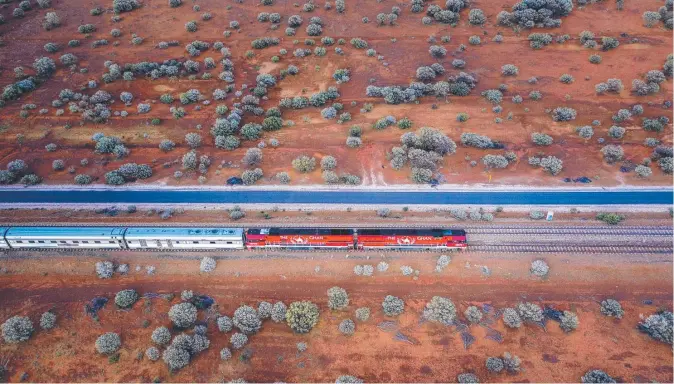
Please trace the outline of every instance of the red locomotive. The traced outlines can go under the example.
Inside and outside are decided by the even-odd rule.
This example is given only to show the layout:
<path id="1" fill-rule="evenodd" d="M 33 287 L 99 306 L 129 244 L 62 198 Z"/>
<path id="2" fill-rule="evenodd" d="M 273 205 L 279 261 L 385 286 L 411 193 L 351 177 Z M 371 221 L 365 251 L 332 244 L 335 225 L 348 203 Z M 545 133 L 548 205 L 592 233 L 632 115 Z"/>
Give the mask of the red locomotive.
<path id="1" fill-rule="evenodd" d="M 340 229 L 306 228 L 263 228 L 261 229 L 247 229 L 246 234 L 246 247 L 250 249 L 263 248 L 267 249 L 276 248 L 307 249 L 434 249 L 463 249 L 467 247 L 466 234 L 464 230 L 446 229 Z"/>
<path id="2" fill-rule="evenodd" d="M 354 231 L 350 229 L 298 228 L 265 228 L 261 229 L 248 229 L 246 232 L 246 246 L 248 249 L 259 248 L 281 248 L 304 249 L 319 249 L 323 248 L 336 249 L 352 249 L 354 246 Z"/>
<path id="3" fill-rule="evenodd" d="M 357 249 L 435 249 L 466 248 L 466 234 L 464 230 L 437 229 L 358 229 L 356 245 Z"/>

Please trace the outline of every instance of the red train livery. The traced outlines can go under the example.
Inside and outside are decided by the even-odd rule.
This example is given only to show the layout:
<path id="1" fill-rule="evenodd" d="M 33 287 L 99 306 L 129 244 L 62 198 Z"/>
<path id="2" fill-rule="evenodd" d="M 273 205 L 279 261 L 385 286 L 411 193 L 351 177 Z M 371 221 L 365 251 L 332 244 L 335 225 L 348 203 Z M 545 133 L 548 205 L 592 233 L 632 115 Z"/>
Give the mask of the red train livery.
<path id="1" fill-rule="evenodd" d="M 261 229 L 248 229 L 246 233 L 246 244 L 247 248 L 280 248 L 313 249 L 327 248 L 336 249 L 350 249 L 354 247 L 354 231 L 350 229 L 298 228 L 265 228 Z"/>
<path id="2" fill-rule="evenodd" d="M 448 229 L 348 229 L 310 228 L 263 228 L 261 229 L 247 229 L 246 234 L 246 245 L 247 249 L 267 248 L 320 249 L 451 249 L 462 249 L 467 247 L 466 234 L 464 230 Z"/>
<path id="3" fill-rule="evenodd" d="M 358 229 L 357 234 L 356 249 L 434 249 L 464 248 L 467 246 L 466 241 L 466 234 L 464 230 L 437 229 Z"/>

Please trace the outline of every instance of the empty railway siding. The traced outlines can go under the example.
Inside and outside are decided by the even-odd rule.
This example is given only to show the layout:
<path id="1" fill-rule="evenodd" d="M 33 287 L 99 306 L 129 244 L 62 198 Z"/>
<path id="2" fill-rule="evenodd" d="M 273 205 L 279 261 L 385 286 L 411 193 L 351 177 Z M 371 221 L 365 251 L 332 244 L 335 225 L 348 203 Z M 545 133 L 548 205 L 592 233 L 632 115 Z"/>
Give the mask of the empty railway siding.
<path id="1" fill-rule="evenodd" d="M 672 254 L 674 250 L 672 239 L 674 228 L 665 226 L 570 226 L 528 225 L 524 226 L 504 225 L 455 225 L 466 230 L 468 238 L 468 252 L 505 253 L 562 253 L 595 254 L 625 253 L 636 254 Z M 368 226 L 374 228 L 430 228 L 427 224 L 417 225 L 381 224 Z M 319 227 L 348 228 L 359 227 L 359 225 L 314 224 L 310 225 L 286 225 L 290 227 Z M 261 228 L 268 226 L 260 225 L 227 223 L 229 227 Z M 93 226 L 97 224 L 51 223 L 47 226 Z M 91 252 L 91 250 L 63 249 L 65 250 L 50 250 L 50 252 L 65 253 Z M 196 226 L 195 224 L 161 223 L 157 227 Z M 215 252 L 208 250 L 187 250 L 183 251 L 167 250 L 155 252 Z M 375 253 L 379 251 L 368 251 L 350 250 L 349 253 Z M 420 252 L 412 250 L 386 250 L 386 252 Z M 293 250 L 290 252 L 307 253 L 314 250 Z M 260 252 L 253 250 L 245 250 L 240 252 L 255 254 Z M 116 225 L 117 226 L 144 226 L 142 224 Z M 20 226 L 30 226 L 34 223 L 21 223 Z M 43 252 L 39 249 L 32 249 L 31 252 Z M 154 252 L 147 249 L 141 252 Z"/>

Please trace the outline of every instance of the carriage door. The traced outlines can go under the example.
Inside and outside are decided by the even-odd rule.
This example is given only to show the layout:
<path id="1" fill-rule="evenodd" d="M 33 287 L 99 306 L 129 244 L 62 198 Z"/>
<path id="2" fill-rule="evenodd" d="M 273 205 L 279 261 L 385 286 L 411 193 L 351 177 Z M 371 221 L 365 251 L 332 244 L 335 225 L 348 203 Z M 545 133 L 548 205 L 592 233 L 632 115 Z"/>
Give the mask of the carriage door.
<path id="1" fill-rule="evenodd" d="M 167 240 L 167 244 L 169 248 L 173 248 L 173 245 L 172 240 L 168 239 L 170 240 Z"/>

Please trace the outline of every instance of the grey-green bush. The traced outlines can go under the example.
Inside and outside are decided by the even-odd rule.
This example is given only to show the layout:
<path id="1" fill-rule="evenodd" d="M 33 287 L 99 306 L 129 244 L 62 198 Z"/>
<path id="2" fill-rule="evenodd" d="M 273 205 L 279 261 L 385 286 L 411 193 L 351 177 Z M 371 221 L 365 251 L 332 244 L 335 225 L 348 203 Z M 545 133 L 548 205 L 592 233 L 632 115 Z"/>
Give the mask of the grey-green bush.
<path id="1" fill-rule="evenodd" d="M 428 320 L 434 322 L 438 322 L 445 325 L 451 325 L 456 319 L 456 307 L 450 299 L 438 296 L 434 296 L 427 304 L 423 312 L 423 317 Z"/>
<path id="2" fill-rule="evenodd" d="M 568 311 L 564 311 L 562 316 L 560 318 L 560 328 L 565 332 L 570 332 L 578 328 L 579 322 L 577 315 L 575 313 Z"/>
<path id="3" fill-rule="evenodd" d="M 109 332 L 98 337 L 95 343 L 96 350 L 100 353 L 109 355 L 115 353 L 121 346 L 121 338 L 117 333 Z"/>
<path id="4" fill-rule="evenodd" d="M 623 159 L 624 157 L 624 151 L 622 147 L 618 145 L 606 145 L 600 150 L 603 155 L 605 161 L 610 164 L 614 163 Z"/>
<path id="5" fill-rule="evenodd" d="M 549 272 L 549 268 L 548 264 L 544 261 L 539 259 L 532 261 L 530 268 L 530 273 L 534 275 L 539 277 L 543 277 L 547 275 Z"/>
<path id="6" fill-rule="evenodd" d="M 616 383 L 616 380 L 614 379 L 605 372 L 601 370 L 590 370 L 584 374 L 581 378 L 581 383 Z"/>
<path id="7" fill-rule="evenodd" d="M 190 360 L 190 356 L 189 352 L 183 349 L 172 346 L 169 346 L 163 353 L 162 358 L 168 367 L 171 372 L 177 371 L 188 365 Z"/>
<path id="8" fill-rule="evenodd" d="M 34 330 L 32 321 L 28 317 L 20 316 L 13 316 L 4 322 L 1 327 L 3 339 L 4 339 L 6 343 L 17 343 L 27 341 L 32 334 Z"/>
<path id="9" fill-rule="evenodd" d="M 517 309 L 520 318 L 526 321 L 530 321 L 539 322 L 543 320 L 543 312 L 541 308 L 536 304 L 528 302 L 518 304 Z"/>
<path id="10" fill-rule="evenodd" d="M 403 300 L 397 297 L 391 295 L 387 295 L 382 303 L 382 308 L 384 312 L 387 316 L 397 316 L 403 313 L 405 305 Z"/>
<path id="11" fill-rule="evenodd" d="M 328 300 L 328 305 L 330 309 L 335 310 L 339 310 L 343 309 L 347 307 L 349 303 L 349 298 L 347 292 L 342 288 L 336 286 L 331 288 L 327 290 Z"/>
<path id="12" fill-rule="evenodd" d="M 476 306 L 470 306 L 464 311 L 464 315 L 467 320 L 471 323 L 479 323 L 481 320 L 483 316 L 482 311 Z"/>
<path id="13" fill-rule="evenodd" d="M 368 320 L 370 316 L 370 309 L 366 307 L 362 307 L 355 310 L 355 316 L 357 320 L 363 322 Z"/>
<path id="14" fill-rule="evenodd" d="M 531 138 L 532 142 L 536 145 L 543 146 L 547 146 L 552 144 L 553 142 L 553 138 L 547 134 L 535 132 L 536 133 L 532 133 Z"/>
<path id="15" fill-rule="evenodd" d="M 515 309 L 511 308 L 506 308 L 503 312 L 502 318 L 505 325 L 511 328 L 518 328 L 522 325 L 522 321 L 518 313 Z"/>
<path id="16" fill-rule="evenodd" d="M 129 308 L 138 300 L 139 296 L 135 290 L 131 289 L 127 289 L 118 292 L 115 297 L 115 304 L 120 308 Z"/>
<path id="17" fill-rule="evenodd" d="M 170 330 L 166 327 L 162 326 L 157 328 L 152 332 L 151 337 L 152 342 L 160 346 L 168 345 L 171 340 L 171 335 Z"/>
<path id="18" fill-rule="evenodd" d="M 647 333 L 651 338 L 671 345 L 673 342 L 673 326 L 674 318 L 672 312 L 661 310 L 654 314 L 649 316 L 645 320 L 638 324 L 638 329 L 642 332 Z"/>
<path id="19" fill-rule="evenodd" d="M 243 305 L 238 308 L 234 313 L 233 320 L 233 324 L 243 333 L 247 335 L 253 334 L 259 331 L 262 325 L 262 323 L 256 310 L 252 306 Z"/>
<path id="20" fill-rule="evenodd" d="M 519 73 L 518 67 L 512 64 L 506 64 L 501 67 L 501 71 L 504 76 L 515 76 Z"/>
<path id="21" fill-rule="evenodd" d="M 355 331 L 355 324 L 353 320 L 349 319 L 345 319 L 339 324 L 338 328 L 341 333 L 345 335 L 352 335 Z"/>
<path id="22" fill-rule="evenodd" d="M 504 363 L 502 359 L 498 357 L 488 357 L 485 363 L 486 368 L 491 372 L 497 373 L 501 372 L 504 368 Z"/>
<path id="23" fill-rule="evenodd" d="M 287 310 L 287 306 L 282 302 L 279 301 L 274 304 L 271 310 L 271 318 L 274 322 L 278 323 L 284 321 L 285 319 L 286 314 Z"/>
<path id="24" fill-rule="evenodd" d="M 155 347 L 151 346 L 152 347 L 147 348 L 145 352 L 145 355 L 149 360 L 153 361 L 157 361 L 160 357 L 161 355 L 159 350 Z"/>
<path id="25" fill-rule="evenodd" d="M 45 312 L 41 315 L 40 322 L 40 327 L 44 330 L 49 330 L 54 328 L 56 324 L 56 316 L 54 313 L 47 311 L 49 312 Z"/>
<path id="26" fill-rule="evenodd" d="M 178 328 L 188 328 L 192 326 L 196 322 L 197 316 L 197 308 L 193 304 L 189 303 L 180 303 L 172 306 L 169 311 L 168 314 L 169 319 L 173 322 L 174 326 Z"/>

